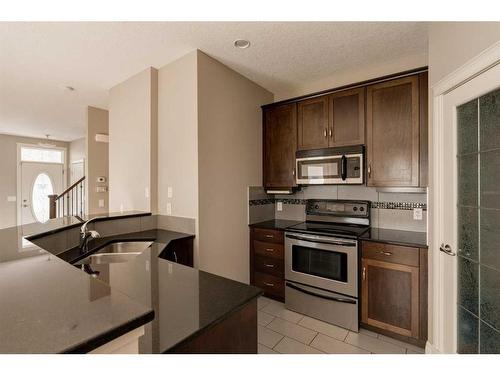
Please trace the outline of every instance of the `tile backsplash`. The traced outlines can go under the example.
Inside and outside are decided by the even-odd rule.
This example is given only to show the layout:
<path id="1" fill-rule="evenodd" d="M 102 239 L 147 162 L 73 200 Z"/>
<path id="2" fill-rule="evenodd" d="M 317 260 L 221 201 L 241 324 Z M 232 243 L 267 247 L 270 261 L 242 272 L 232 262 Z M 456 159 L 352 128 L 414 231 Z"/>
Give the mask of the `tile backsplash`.
<path id="1" fill-rule="evenodd" d="M 268 195 L 262 187 L 248 187 L 249 224 L 267 220 L 278 219 L 283 219 L 305 221 L 305 205 L 307 199 L 350 199 L 367 200 L 371 201 L 371 225 L 374 227 L 422 232 L 427 232 L 427 193 L 394 193 L 378 192 L 376 188 L 356 185 L 346 186 L 324 185 L 304 187 L 292 195 Z M 423 210 L 422 220 L 413 220 L 413 211 L 416 207 Z M 282 211 L 277 211 L 277 202 L 282 202 Z"/>

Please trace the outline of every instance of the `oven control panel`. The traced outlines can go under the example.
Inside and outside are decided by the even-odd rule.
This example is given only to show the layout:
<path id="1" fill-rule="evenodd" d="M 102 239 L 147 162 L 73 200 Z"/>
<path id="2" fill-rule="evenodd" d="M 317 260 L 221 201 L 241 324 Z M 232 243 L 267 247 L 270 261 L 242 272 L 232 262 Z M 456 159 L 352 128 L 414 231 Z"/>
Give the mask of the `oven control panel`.
<path id="1" fill-rule="evenodd" d="M 356 217 L 369 217 L 370 205 L 370 201 L 338 200 L 307 200 L 306 209 L 306 213 L 309 215 L 329 215 L 333 216 Z"/>

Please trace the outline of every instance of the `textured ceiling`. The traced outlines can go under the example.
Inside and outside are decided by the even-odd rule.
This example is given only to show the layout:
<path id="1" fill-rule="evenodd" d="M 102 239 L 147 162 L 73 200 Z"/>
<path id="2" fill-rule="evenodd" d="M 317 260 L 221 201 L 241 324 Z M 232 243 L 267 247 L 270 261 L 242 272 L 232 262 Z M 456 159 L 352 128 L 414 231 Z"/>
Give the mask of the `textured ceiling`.
<path id="1" fill-rule="evenodd" d="M 295 87 L 333 75 L 338 71 L 382 63 L 406 56 L 427 53 L 427 27 L 426 23 L 404 22 L 251 22 L 247 23 L 193 22 L 123 23 L 0 23 L 0 132 L 33 136 L 50 134 L 53 139 L 72 140 L 83 136 L 86 105 L 106 108 L 108 92 L 110 88 L 149 66 L 158 68 L 197 48 L 217 59 L 272 92 L 292 91 Z M 251 40 L 251 47 L 244 50 L 234 48 L 231 43 L 238 38 Z M 65 91 L 64 86 L 74 86 L 76 91 Z"/>

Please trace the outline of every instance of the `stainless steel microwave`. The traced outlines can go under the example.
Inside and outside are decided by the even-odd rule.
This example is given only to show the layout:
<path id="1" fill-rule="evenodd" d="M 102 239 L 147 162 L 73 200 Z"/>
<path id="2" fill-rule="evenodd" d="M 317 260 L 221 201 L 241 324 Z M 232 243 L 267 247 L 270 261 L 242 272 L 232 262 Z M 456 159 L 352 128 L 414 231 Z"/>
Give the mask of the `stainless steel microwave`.
<path id="1" fill-rule="evenodd" d="M 296 178 L 297 184 L 307 185 L 338 184 L 364 184 L 364 146 L 353 146 L 351 147 L 332 148 L 324 149 L 296 151 Z"/>

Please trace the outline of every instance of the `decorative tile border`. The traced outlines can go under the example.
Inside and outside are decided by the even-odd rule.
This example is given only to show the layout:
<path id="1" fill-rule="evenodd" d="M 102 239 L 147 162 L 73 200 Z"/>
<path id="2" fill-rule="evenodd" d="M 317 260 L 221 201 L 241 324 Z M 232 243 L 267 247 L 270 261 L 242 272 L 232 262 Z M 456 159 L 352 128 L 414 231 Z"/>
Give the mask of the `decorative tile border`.
<path id="1" fill-rule="evenodd" d="M 410 202 L 372 202 L 371 204 L 371 208 L 386 209 L 410 210 L 412 210 L 416 208 L 420 208 L 427 211 L 427 207 L 426 203 Z"/>
<path id="2" fill-rule="evenodd" d="M 409 202 L 371 202 L 371 208 L 382 209 L 410 210 L 412 210 L 416 208 L 420 208 L 427 211 L 427 203 Z M 261 205 L 274 204 L 277 202 L 282 202 L 283 204 L 302 205 L 307 205 L 307 199 L 275 198 L 269 198 L 267 199 L 263 199 L 249 200 L 249 206 L 257 206 Z"/>

